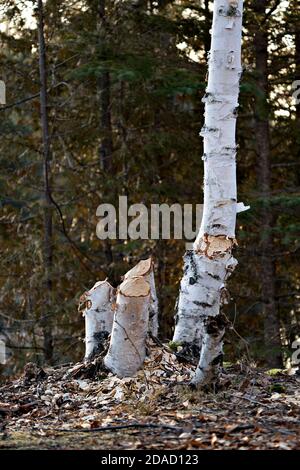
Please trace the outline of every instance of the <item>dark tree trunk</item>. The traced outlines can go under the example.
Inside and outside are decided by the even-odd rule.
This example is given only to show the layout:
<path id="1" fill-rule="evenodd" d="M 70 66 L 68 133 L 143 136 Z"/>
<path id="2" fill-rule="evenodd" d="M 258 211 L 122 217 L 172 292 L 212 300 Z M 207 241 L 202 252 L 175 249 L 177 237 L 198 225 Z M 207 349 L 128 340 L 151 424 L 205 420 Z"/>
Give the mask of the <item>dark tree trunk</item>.
<path id="1" fill-rule="evenodd" d="M 100 124 L 102 137 L 99 149 L 100 164 L 103 170 L 108 171 L 112 169 L 112 155 L 113 149 L 111 115 L 111 91 L 110 74 L 108 70 L 104 69 L 98 78 L 98 90 L 100 110 Z M 99 34 L 100 50 L 105 48 L 106 25 L 105 6 L 105 0 L 99 0 L 98 10 L 99 20 L 98 24 Z"/>
<path id="2" fill-rule="evenodd" d="M 99 151 L 101 165 L 102 169 L 107 171 L 111 170 L 112 164 L 112 153 L 113 149 L 112 142 L 112 135 L 110 103 L 110 75 L 108 71 L 104 71 L 98 79 L 98 86 L 100 103 L 101 115 L 100 122 L 102 135 L 103 135 L 100 146 Z"/>
<path id="3" fill-rule="evenodd" d="M 53 254 L 53 239 L 52 216 L 51 181 L 51 173 L 50 162 L 51 158 L 50 151 L 50 142 L 48 118 L 47 89 L 46 49 L 45 45 L 44 28 L 44 19 L 43 4 L 42 0 L 38 0 L 38 31 L 39 53 L 40 94 L 40 107 L 42 134 L 43 160 L 44 162 L 44 261 L 44 275 L 45 291 L 44 308 L 42 313 L 43 343 L 45 360 L 49 363 L 53 363 L 53 347 L 52 324 L 52 276 Z"/>
<path id="4" fill-rule="evenodd" d="M 113 143 L 112 134 L 111 111 L 111 83 L 109 70 L 103 69 L 97 81 L 97 92 L 99 97 L 100 119 L 100 124 L 101 142 L 99 148 L 99 157 L 102 170 L 109 175 L 112 171 L 112 165 Z M 107 23 L 105 9 L 106 0 L 99 0 L 98 7 L 98 27 L 100 52 L 102 50 L 101 58 L 105 57 L 105 50 L 107 38 L 106 36 L 107 30 Z M 113 262 L 113 254 L 110 241 L 109 240 L 104 240 L 104 252 L 107 264 L 109 267 Z M 108 274 L 111 279 L 114 275 L 108 270 Z"/>
<path id="5" fill-rule="evenodd" d="M 211 38 L 210 31 L 211 25 L 212 15 L 209 8 L 210 0 L 204 0 L 204 13 L 205 17 L 204 34 L 204 47 L 206 56 L 206 58 L 210 50 L 210 46 Z"/>
<path id="6" fill-rule="evenodd" d="M 267 25 L 262 21 L 265 15 L 267 4 L 267 0 L 263 0 L 255 3 L 254 9 L 257 15 L 258 22 L 255 29 L 254 42 L 256 69 L 256 84 L 257 88 L 255 108 L 255 136 L 257 147 L 257 183 L 261 199 L 263 200 L 260 213 L 260 279 L 264 326 L 265 355 L 267 364 L 271 367 L 282 366 L 280 329 L 276 302 L 275 299 L 275 265 L 273 255 L 274 251 L 273 242 L 272 228 L 274 224 L 274 218 L 270 204 L 271 188 L 270 136 L 269 115 L 268 96 L 269 92 L 268 87 L 268 40 Z"/>

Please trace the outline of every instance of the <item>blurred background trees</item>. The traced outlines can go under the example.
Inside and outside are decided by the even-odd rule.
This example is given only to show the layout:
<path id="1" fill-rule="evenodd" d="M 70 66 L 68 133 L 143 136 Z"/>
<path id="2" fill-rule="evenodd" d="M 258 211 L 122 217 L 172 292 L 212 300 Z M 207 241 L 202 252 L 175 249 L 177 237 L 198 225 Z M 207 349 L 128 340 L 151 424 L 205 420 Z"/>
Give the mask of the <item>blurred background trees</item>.
<path id="1" fill-rule="evenodd" d="M 103 202 L 118 204 L 118 195 L 128 195 L 128 203 L 193 203 L 202 203 L 202 142 L 198 134 L 202 126 L 207 54 L 209 49 L 212 1 L 78 0 L 46 0 L 43 4 L 50 149 L 52 241 L 51 293 L 44 286 L 50 271 L 45 265 L 44 247 L 45 217 L 45 185 L 40 93 L 38 21 L 37 1 L 8 0 L 1 3 L 1 79 L 6 82 L 7 104 L 0 107 L 0 203 L 1 207 L 0 222 L 0 331 L 6 337 L 10 355 L 3 373 L 13 373 L 30 360 L 58 363 L 81 359 L 83 355 L 84 322 L 77 308 L 79 296 L 97 281 L 108 277 L 115 287 L 121 276 L 140 259 L 152 253 L 155 257 L 157 284 L 161 310 L 160 325 L 162 338 L 171 338 L 174 309 L 182 267 L 184 240 L 128 240 L 100 241 L 96 236 L 96 207 Z M 299 36 L 300 14 L 296 1 L 266 0 L 258 3 L 246 0 L 243 47 L 244 73 L 242 77 L 238 126 L 238 168 L 239 200 L 251 205 L 251 210 L 238 215 L 239 267 L 230 282 L 231 301 L 226 313 L 233 325 L 227 336 L 225 350 L 228 360 L 252 360 L 261 365 L 276 366 L 291 355 L 291 343 L 299 333 L 299 207 L 300 197 L 299 158 L 300 126 L 299 109 L 292 97 L 292 83 L 299 78 Z M 51 327 L 53 351 L 45 350 L 45 324 Z"/>

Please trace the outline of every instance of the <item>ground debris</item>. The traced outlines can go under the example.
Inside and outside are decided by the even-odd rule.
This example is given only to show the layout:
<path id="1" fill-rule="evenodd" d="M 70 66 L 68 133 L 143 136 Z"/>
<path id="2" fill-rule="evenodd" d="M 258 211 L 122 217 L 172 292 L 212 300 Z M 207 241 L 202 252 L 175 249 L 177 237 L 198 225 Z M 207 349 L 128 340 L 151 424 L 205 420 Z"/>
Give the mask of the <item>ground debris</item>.
<path id="1" fill-rule="evenodd" d="M 273 376 L 264 370 L 244 365 L 232 365 L 223 369 L 221 380 L 221 390 L 216 394 L 206 394 L 192 390 L 187 385 L 195 366 L 186 362 L 181 362 L 167 345 L 157 344 L 151 341 L 148 345 L 148 355 L 143 369 L 133 378 L 120 379 L 103 368 L 101 356 L 88 364 L 81 363 L 52 368 L 41 369 L 33 364 L 27 365 L 21 377 L 0 386 L 0 449 L 33 449 L 37 448 L 86 449 L 281 449 L 300 449 L 299 391 L 300 377 L 283 372 Z"/>

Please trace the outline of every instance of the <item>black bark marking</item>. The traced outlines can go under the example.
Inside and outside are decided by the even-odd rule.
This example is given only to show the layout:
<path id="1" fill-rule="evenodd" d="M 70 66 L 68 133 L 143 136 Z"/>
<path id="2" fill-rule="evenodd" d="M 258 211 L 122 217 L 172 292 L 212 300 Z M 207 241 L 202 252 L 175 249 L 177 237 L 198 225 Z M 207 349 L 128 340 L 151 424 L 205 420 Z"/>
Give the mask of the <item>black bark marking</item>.
<path id="1" fill-rule="evenodd" d="M 204 326 L 205 330 L 208 335 L 217 336 L 223 331 L 228 323 L 228 322 L 226 318 L 223 314 L 219 314 L 219 315 L 215 317 L 210 317 L 204 320 Z"/>
<path id="2" fill-rule="evenodd" d="M 97 342 L 97 346 L 95 347 L 93 351 L 88 358 L 88 360 L 92 360 L 95 357 L 101 354 L 108 349 L 108 339 L 110 335 L 110 333 L 106 331 L 101 331 L 103 332 L 95 332 L 93 336 Z"/>
<path id="3" fill-rule="evenodd" d="M 175 354 L 179 362 L 185 362 L 194 364 L 196 358 L 196 363 L 198 362 L 201 350 L 201 348 L 197 345 L 198 344 L 185 342 L 181 344 L 182 349 L 181 349 L 179 354 Z"/>
<path id="4" fill-rule="evenodd" d="M 213 304 L 209 304 L 204 302 L 196 301 L 197 300 L 193 301 L 194 304 L 200 307 L 206 308 L 210 308 L 212 305 Z"/>
<path id="5" fill-rule="evenodd" d="M 223 364 L 223 355 L 222 353 L 220 354 L 214 359 L 213 360 L 211 364 L 214 366 L 221 365 Z"/>
<path id="6" fill-rule="evenodd" d="M 207 275 L 216 280 L 221 281 L 221 280 L 220 276 L 216 274 L 212 274 L 208 272 Z"/>

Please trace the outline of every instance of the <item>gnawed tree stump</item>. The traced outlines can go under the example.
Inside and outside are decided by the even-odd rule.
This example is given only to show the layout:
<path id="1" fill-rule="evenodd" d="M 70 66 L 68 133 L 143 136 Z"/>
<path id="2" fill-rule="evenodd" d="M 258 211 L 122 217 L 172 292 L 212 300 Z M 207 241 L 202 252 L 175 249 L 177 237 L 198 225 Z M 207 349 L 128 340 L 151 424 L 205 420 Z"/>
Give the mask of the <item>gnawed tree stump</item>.
<path id="1" fill-rule="evenodd" d="M 107 368 L 119 377 L 131 377 L 142 367 L 146 353 L 146 340 L 148 329 L 149 316 L 150 286 L 148 282 L 141 276 L 125 279 L 119 287 L 117 297 L 116 307 L 109 350 L 104 359 L 104 363 Z"/>
<path id="2" fill-rule="evenodd" d="M 81 303 L 86 303 L 86 309 L 84 310 L 85 322 L 85 360 L 88 361 L 94 358 L 95 355 L 101 353 L 103 349 L 105 341 L 111 333 L 112 329 L 114 313 L 113 307 L 115 302 L 114 289 L 107 280 L 103 281 L 99 281 L 88 291 L 83 294 L 80 299 Z"/>
<path id="3" fill-rule="evenodd" d="M 125 280 L 131 278 L 141 276 L 149 283 L 150 287 L 150 292 L 149 315 L 149 325 L 148 330 L 153 336 L 157 337 L 159 324 L 158 321 L 158 314 L 159 310 L 158 301 L 155 284 L 154 269 L 154 265 L 151 257 L 145 260 L 142 260 L 133 268 L 126 273 L 124 277 Z"/>

